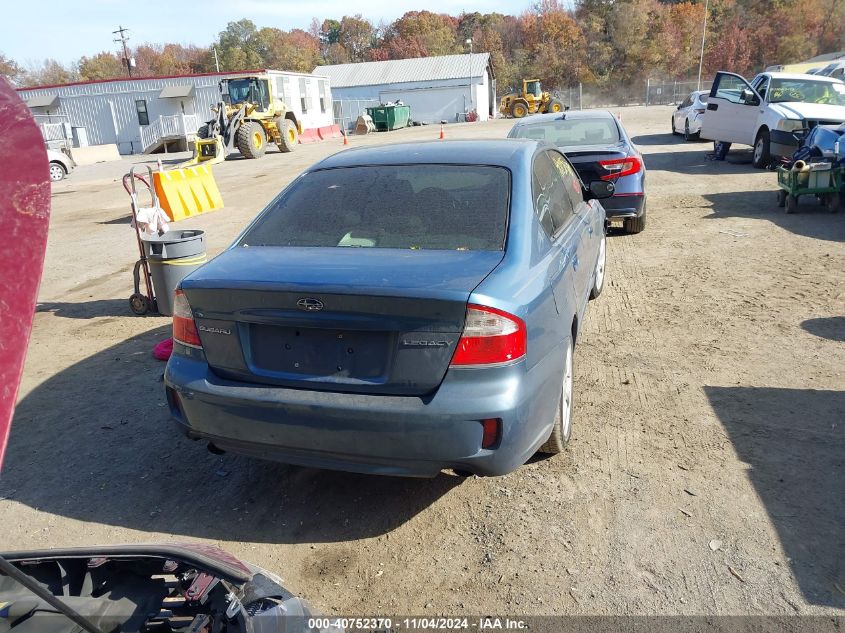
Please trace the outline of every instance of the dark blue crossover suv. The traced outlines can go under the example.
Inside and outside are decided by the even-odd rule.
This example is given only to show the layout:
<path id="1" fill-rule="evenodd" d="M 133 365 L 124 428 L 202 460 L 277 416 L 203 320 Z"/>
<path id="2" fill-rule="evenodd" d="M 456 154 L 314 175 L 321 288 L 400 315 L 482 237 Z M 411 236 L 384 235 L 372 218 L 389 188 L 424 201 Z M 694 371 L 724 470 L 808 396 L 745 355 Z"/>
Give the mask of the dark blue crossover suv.
<path id="1" fill-rule="evenodd" d="M 600 180 L 584 185 L 566 157 L 553 145 L 531 140 L 489 140 L 402 144 L 347 150 L 319 162 L 300 175 L 261 212 L 226 251 L 183 280 L 174 300 L 174 351 L 166 368 L 165 383 L 170 412 L 188 438 L 207 440 L 211 448 L 313 467 L 392 475 L 434 476 L 444 469 L 499 476 L 517 468 L 536 452 L 560 453 L 571 434 L 573 351 L 589 298 L 599 296 L 605 280 L 605 211 L 597 199 L 611 195 L 614 184 Z"/>

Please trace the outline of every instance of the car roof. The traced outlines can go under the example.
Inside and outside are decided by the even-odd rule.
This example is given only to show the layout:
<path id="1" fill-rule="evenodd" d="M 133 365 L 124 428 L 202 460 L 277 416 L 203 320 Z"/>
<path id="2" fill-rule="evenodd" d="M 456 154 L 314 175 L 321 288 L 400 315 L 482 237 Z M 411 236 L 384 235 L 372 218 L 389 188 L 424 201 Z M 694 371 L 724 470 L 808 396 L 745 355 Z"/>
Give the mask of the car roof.
<path id="1" fill-rule="evenodd" d="M 615 119 L 614 115 L 609 110 L 585 110 L 573 111 L 569 110 L 561 113 L 552 113 L 532 115 L 530 118 L 522 119 L 516 122 L 514 127 L 523 126 L 546 122 L 554 120 L 595 119 Z"/>
<path id="2" fill-rule="evenodd" d="M 795 73 L 773 72 L 764 72 L 766 73 L 761 73 L 777 79 L 784 79 L 805 80 L 809 77 L 806 73 Z M 814 80 L 831 82 L 835 83 L 841 81 L 835 78 L 824 76 L 812 75 L 810 77 Z"/>
<path id="3" fill-rule="evenodd" d="M 502 139 L 500 140 L 441 140 L 399 143 L 386 145 L 355 148 L 342 151 L 326 158 L 311 167 L 308 171 L 331 168 L 369 165 L 434 164 L 470 164 L 502 166 L 511 168 L 530 160 L 536 150 L 541 146 L 554 147 L 548 143 L 531 139 Z"/>

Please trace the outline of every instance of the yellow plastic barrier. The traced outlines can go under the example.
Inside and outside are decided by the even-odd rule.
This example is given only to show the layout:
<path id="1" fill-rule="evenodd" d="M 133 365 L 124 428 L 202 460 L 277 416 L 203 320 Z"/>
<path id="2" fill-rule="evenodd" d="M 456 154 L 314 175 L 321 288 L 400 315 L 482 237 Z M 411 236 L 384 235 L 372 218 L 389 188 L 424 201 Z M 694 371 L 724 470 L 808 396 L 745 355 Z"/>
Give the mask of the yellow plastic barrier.
<path id="1" fill-rule="evenodd" d="M 223 201 L 210 167 L 199 165 L 199 166 L 161 171 L 153 174 L 154 185 L 160 206 L 172 221 L 176 221 L 223 207 Z"/>

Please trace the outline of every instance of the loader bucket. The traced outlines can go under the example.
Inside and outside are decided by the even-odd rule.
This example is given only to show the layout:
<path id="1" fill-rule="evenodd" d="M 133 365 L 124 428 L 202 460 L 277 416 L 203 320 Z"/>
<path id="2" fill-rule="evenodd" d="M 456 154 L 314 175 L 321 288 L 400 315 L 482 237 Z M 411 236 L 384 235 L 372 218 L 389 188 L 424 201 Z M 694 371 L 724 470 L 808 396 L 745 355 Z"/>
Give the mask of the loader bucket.
<path id="1" fill-rule="evenodd" d="M 217 136 L 216 137 L 203 139 L 197 138 L 195 141 L 194 156 L 190 160 L 178 165 L 179 168 L 188 167 L 200 164 L 209 165 L 217 164 L 223 162 L 226 156 L 226 152 L 221 137 Z"/>

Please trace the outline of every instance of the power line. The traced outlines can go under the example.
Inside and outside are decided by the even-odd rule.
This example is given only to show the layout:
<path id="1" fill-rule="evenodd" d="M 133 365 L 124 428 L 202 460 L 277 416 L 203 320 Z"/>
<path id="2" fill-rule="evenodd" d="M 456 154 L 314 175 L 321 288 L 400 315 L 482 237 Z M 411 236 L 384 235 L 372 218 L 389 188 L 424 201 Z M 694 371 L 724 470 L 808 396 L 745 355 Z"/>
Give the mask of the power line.
<path id="1" fill-rule="evenodd" d="M 129 37 L 124 34 L 129 32 L 129 29 L 119 26 L 118 30 L 112 32 L 116 35 L 120 36 L 112 41 L 121 43 L 122 45 L 124 56 L 124 62 L 126 66 L 129 77 L 132 78 L 131 64 L 127 44 Z"/>

